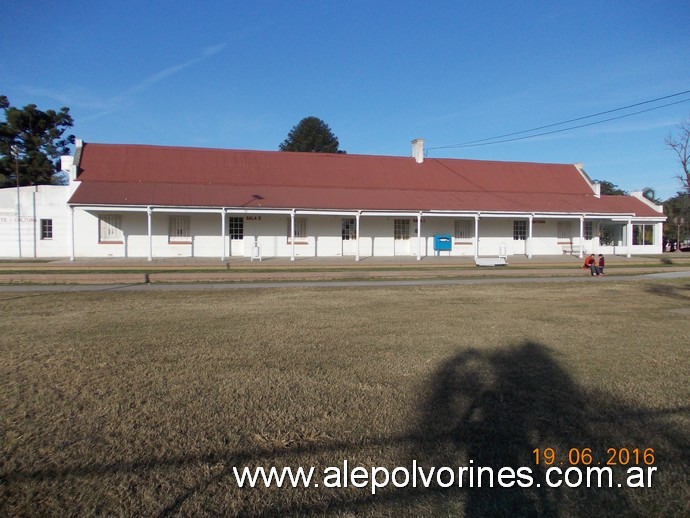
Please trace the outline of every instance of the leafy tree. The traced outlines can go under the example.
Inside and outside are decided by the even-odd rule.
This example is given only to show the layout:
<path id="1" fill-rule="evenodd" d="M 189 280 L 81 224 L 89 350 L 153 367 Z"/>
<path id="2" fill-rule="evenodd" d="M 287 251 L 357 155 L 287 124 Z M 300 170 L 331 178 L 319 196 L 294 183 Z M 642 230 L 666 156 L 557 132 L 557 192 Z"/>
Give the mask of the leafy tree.
<path id="1" fill-rule="evenodd" d="M 678 239 L 682 241 L 690 237 L 690 194 L 684 191 L 679 191 L 676 195 L 664 201 L 663 205 L 667 220 L 664 224 L 664 236 L 668 236 L 668 239 L 674 242 Z"/>
<path id="2" fill-rule="evenodd" d="M 283 151 L 313 152 L 322 153 L 339 153 L 343 154 L 347 152 L 339 149 L 339 141 L 325 122 L 318 118 L 313 116 L 309 116 L 301 120 L 289 133 L 287 139 L 280 144 L 279 149 Z"/>
<path id="3" fill-rule="evenodd" d="M 65 131 L 74 124 L 68 108 L 64 107 L 59 111 L 49 110 L 45 111 L 39 110 L 35 104 L 30 104 L 21 109 L 11 106 L 7 97 L 0 94 L 0 108 L 4 111 L 5 121 L 0 123 L 0 186 L 50 184 L 60 168 L 59 160 L 62 155 L 69 154 L 69 145 L 74 143 L 75 139 L 73 135 L 64 136 Z"/>
<path id="4" fill-rule="evenodd" d="M 656 204 L 661 204 L 662 202 L 656 195 L 655 189 L 651 187 L 644 187 L 642 190 L 642 195 L 646 198 L 652 202 Z"/>
<path id="5" fill-rule="evenodd" d="M 690 117 L 689 119 L 678 124 L 679 134 L 676 138 L 670 134 L 665 140 L 667 147 L 676 153 L 682 170 L 678 177 L 682 184 L 686 192 L 690 194 Z"/>
<path id="6" fill-rule="evenodd" d="M 628 192 L 620 188 L 616 185 L 608 181 L 593 180 L 597 183 L 601 183 L 601 195 L 627 195 Z"/>

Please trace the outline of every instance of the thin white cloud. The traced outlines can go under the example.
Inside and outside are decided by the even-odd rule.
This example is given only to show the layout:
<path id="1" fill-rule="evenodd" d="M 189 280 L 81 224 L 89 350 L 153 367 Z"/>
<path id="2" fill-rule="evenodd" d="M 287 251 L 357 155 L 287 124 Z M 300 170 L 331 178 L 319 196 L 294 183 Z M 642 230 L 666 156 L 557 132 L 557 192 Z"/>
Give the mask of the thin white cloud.
<path id="1" fill-rule="evenodd" d="M 80 87 L 72 87 L 63 91 L 29 86 L 24 86 L 22 90 L 33 97 L 43 97 L 57 101 L 63 106 L 74 107 L 93 110 L 104 110 L 110 108 L 110 103 L 106 100 L 92 95 L 86 90 Z"/>
<path id="2" fill-rule="evenodd" d="M 176 74 L 181 71 L 195 64 L 204 58 L 196 58 L 180 64 L 169 67 L 153 75 L 146 78 L 128 89 L 125 93 L 125 95 L 138 93 L 145 90 L 166 78 Z"/>
<path id="3" fill-rule="evenodd" d="M 220 52 L 226 48 L 227 44 L 225 43 L 221 43 L 213 46 L 206 47 L 202 50 L 202 54 L 207 57 L 208 57 L 212 56 Z"/>
<path id="4" fill-rule="evenodd" d="M 183 63 L 171 66 L 143 80 L 127 90 L 127 93 L 138 93 L 161 81 L 166 78 L 176 74 L 181 71 L 215 55 L 222 51 L 226 47 L 225 43 L 203 48 L 200 56 L 189 60 Z"/>
<path id="5" fill-rule="evenodd" d="M 136 95 L 148 89 L 158 83 L 219 53 L 227 46 L 224 42 L 213 46 L 205 47 L 198 56 L 182 63 L 170 66 L 144 79 L 130 87 L 121 94 L 116 95 L 104 100 L 100 104 L 101 108 L 98 112 L 88 116 L 79 118 L 82 122 L 97 119 L 103 117 L 119 110 L 127 106 L 131 105 Z M 83 103 L 78 102 L 73 104 L 81 105 Z"/>

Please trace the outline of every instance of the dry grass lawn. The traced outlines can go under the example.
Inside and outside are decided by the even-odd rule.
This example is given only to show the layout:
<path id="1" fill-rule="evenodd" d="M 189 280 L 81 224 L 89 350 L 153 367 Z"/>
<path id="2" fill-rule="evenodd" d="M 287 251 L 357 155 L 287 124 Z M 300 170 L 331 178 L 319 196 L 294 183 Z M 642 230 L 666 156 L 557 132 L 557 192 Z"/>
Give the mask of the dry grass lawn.
<path id="1" fill-rule="evenodd" d="M 687 281 L 566 283 L 441 287 L 279 289 L 214 292 L 0 294 L 0 442 L 0 515 L 222 515 L 509 516 L 686 516 L 690 514 L 690 364 L 688 360 L 690 328 L 690 286 L 689 282 Z M 547 466 L 535 466 L 533 449 L 554 448 L 563 461 L 571 448 L 591 448 L 595 462 L 608 460 L 607 448 L 655 449 L 652 488 L 529 488 L 387 487 L 372 495 L 369 488 L 238 488 L 232 475 L 232 466 L 317 466 L 388 466 L 456 466 L 531 467 L 539 483 Z M 617 482 L 625 480 L 625 466 L 613 466 Z"/>

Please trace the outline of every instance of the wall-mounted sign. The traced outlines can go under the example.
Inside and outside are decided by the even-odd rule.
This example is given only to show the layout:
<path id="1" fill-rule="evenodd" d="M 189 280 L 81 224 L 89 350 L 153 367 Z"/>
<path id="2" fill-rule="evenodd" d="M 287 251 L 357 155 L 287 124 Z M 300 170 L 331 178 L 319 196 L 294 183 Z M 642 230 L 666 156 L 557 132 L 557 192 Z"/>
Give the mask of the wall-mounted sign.
<path id="1" fill-rule="evenodd" d="M 0 224 L 5 223 L 12 223 L 16 224 L 18 222 L 18 218 L 16 216 L 12 216 L 10 217 L 0 217 Z M 36 222 L 36 218 L 30 217 L 23 217 L 19 218 L 19 223 L 34 223 Z"/>

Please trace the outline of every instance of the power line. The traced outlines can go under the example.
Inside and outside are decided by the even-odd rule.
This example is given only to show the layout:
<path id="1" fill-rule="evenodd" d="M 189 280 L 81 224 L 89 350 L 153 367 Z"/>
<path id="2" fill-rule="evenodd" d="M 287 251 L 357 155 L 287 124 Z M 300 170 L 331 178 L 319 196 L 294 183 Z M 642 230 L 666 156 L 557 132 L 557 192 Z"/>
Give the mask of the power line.
<path id="1" fill-rule="evenodd" d="M 514 138 L 506 138 L 566 124 L 628 109 L 643 105 L 652 103 L 690 93 L 690 90 L 684 91 L 618 108 L 555 123 L 516 132 L 465 142 L 459 144 L 427 148 L 430 149 L 441 149 L 471 147 L 502 143 L 520 140 L 562 132 L 607 122 L 651 111 L 673 105 L 685 102 L 690 101 L 690 98 L 623 115 L 602 120 L 552 131 Z"/>
<path id="2" fill-rule="evenodd" d="M 615 117 L 613 117 L 589 123 L 573 126 L 567 128 L 534 134 L 525 136 L 487 142 L 472 144 L 469 143 L 428 149 L 458 148 L 482 146 L 528 139 L 567 131 L 571 130 L 595 125 L 614 120 L 620 119 L 670 106 L 690 101 L 690 97 L 682 100 L 643 110 Z"/>

